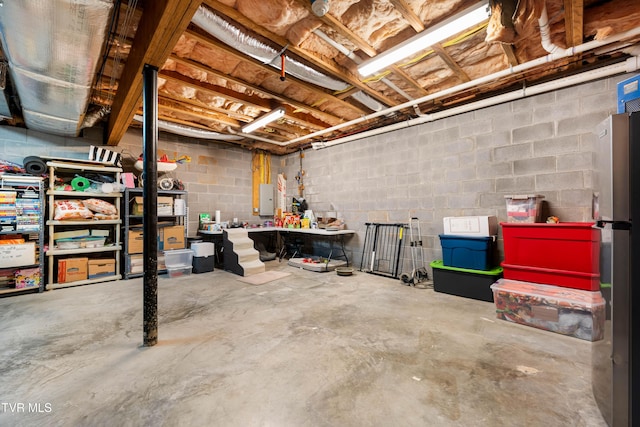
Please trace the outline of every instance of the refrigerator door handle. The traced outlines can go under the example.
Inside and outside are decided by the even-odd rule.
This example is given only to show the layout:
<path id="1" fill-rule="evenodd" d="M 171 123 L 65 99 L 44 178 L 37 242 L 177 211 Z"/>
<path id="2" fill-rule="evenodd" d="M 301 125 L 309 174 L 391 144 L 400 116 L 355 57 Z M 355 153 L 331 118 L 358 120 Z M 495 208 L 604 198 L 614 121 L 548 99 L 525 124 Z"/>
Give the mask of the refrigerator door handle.
<path id="1" fill-rule="evenodd" d="M 617 230 L 631 230 L 632 228 L 632 223 L 628 221 L 615 221 L 601 220 L 597 220 L 595 225 L 599 228 L 605 228 L 607 224 L 610 224 L 612 229 Z"/>

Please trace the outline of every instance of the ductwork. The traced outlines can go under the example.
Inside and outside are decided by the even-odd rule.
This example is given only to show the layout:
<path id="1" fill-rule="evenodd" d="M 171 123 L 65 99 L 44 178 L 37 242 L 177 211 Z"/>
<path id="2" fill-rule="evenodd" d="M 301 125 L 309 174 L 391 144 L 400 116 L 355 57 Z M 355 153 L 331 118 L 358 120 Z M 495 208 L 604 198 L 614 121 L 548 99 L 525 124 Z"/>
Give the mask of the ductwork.
<path id="1" fill-rule="evenodd" d="M 223 134 L 213 131 L 209 131 L 189 126 L 186 126 L 159 119 L 157 121 L 159 129 L 168 132 L 188 137 L 212 140 L 229 141 L 234 141 L 243 139 L 242 137 L 233 135 Z M 143 124 L 143 116 L 135 114 L 133 119 Z"/>
<path id="2" fill-rule="evenodd" d="M 11 78 L 21 102 L 23 117 L 27 128 L 47 133 L 73 137 L 77 136 L 88 104 L 93 80 L 105 40 L 108 35 L 108 24 L 113 8 L 113 0 L 24 0 L 20 1 L 4 1 L 0 10 L 0 31 L 4 51 L 8 60 Z"/>
<path id="3" fill-rule="evenodd" d="M 8 118 L 12 117 L 10 106 L 10 101 L 8 93 L 8 64 L 3 61 L 0 64 L 0 117 Z"/>
<path id="4" fill-rule="evenodd" d="M 262 62 L 279 69 L 279 60 L 277 65 L 272 63 L 276 59 L 280 59 L 280 52 L 252 37 L 244 33 L 205 7 L 201 6 L 192 19 L 193 23 L 214 37 L 226 44 L 233 47 Z M 317 71 L 289 57 L 286 57 L 285 68 L 288 74 L 307 82 L 335 91 L 341 91 L 351 87 L 344 82 L 336 80 Z M 383 105 L 366 94 L 360 91 L 353 94 L 352 97 L 375 112 L 384 109 Z"/>

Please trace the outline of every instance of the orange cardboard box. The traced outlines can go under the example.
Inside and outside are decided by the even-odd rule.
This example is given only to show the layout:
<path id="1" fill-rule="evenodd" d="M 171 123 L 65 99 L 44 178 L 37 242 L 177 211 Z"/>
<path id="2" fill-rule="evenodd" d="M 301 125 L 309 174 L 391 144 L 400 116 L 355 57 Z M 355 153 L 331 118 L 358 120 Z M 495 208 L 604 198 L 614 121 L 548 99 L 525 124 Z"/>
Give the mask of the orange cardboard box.
<path id="1" fill-rule="evenodd" d="M 88 258 L 76 258 L 58 259 L 58 283 L 66 283 L 88 279 Z"/>
<path id="2" fill-rule="evenodd" d="M 163 250 L 181 249 L 185 248 L 184 226 L 181 225 L 177 226 L 170 226 L 162 228 L 163 240 Z"/>

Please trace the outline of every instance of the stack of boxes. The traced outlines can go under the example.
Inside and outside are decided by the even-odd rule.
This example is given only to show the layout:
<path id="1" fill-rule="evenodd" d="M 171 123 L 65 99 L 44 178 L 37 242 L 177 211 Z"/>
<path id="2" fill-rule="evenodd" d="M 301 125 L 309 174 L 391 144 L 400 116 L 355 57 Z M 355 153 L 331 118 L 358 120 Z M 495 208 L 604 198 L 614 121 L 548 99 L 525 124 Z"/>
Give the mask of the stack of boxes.
<path id="1" fill-rule="evenodd" d="M 591 341 L 601 340 L 604 334 L 605 302 L 600 291 L 599 257 L 600 245 L 600 230 L 593 227 L 593 223 L 535 223 L 539 218 L 539 212 L 529 211 L 530 215 L 521 215 L 522 208 L 515 217 L 509 215 L 509 203 L 517 203 L 516 199 L 507 199 L 507 223 L 501 223 L 504 243 L 503 278 L 491 285 L 498 318 Z M 530 196 L 525 206 L 535 206 L 541 196 Z"/>
<path id="2" fill-rule="evenodd" d="M 440 235 L 443 256 L 443 260 L 434 261 L 430 264 L 433 270 L 434 291 L 490 302 L 494 301 L 490 286 L 502 276 L 502 268 L 497 266 L 495 254 L 496 247 L 495 243 L 498 231 L 498 224 L 496 216 L 469 216 L 465 217 L 447 217 L 443 219 L 444 225 L 444 234 Z"/>

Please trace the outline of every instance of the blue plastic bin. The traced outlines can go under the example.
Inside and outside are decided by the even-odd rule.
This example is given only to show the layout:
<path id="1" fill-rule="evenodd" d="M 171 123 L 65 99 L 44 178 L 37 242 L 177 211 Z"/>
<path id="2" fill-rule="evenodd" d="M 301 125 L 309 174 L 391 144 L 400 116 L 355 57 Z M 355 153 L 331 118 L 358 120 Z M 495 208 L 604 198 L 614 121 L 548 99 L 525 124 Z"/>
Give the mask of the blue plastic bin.
<path id="1" fill-rule="evenodd" d="M 475 237 L 451 235 L 439 235 L 441 241 L 443 256 L 443 266 L 477 270 L 491 270 L 494 266 L 493 257 L 494 237 Z"/>

